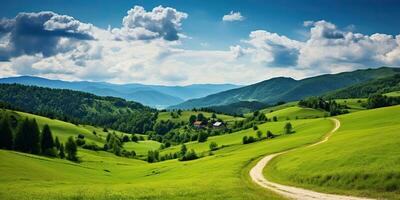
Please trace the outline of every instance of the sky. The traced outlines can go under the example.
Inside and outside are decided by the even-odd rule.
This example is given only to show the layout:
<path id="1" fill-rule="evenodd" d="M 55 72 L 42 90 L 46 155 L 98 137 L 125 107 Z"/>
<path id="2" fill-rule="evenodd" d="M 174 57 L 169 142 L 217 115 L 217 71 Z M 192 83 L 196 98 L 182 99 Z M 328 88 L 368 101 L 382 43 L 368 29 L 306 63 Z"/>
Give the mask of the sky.
<path id="1" fill-rule="evenodd" d="M 400 1 L 379 0 L 347 1 L 343 0 L 331 1 L 286 0 L 278 1 L 234 1 L 205 0 L 157 1 L 117 1 L 113 0 L 95 1 L 61 1 L 56 0 L 28 1 L 15 0 L 9 1 L 0 0 L 0 77 L 27 75 L 66 80 L 106 81 L 116 83 L 134 83 L 176 85 L 184 85 L 198 83 L 223 83 L 248 84 L 279 76 L 291 77 L 298 79 L 328 73 L 332 73 L 384 66 L 399 67 L 400 61 Z"/>

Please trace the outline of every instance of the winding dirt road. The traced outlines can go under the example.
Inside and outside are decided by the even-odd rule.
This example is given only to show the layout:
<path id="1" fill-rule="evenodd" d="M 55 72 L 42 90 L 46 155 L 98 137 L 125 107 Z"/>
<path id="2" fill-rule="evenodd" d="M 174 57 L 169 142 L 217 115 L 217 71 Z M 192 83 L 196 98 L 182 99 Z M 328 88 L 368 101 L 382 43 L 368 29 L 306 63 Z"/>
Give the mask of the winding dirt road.
<path id="1" fill-rule="evenodd" d="M 291 199 L 308 200 L 317 200 L 315 199 L 322 200 L 372 200 L 367 198 L 338 195 L 322 193 L 304 189 L 280 184 L 269 181 L 263 176 L 263 170 L 268 163 L 274 158 L 281 155 L 297 149 L 290 150 L 274 154 L 268 155 L 259 161 L 250 171 L 250 176 L 254 182 L 263 187 L 273 191 L 283 196 Z M 334 122 L 335 126 L 330 132 L 326 134 L 324 138 L 320 141 L 316 143 L 312 144 L 306 147 L 318 145 L 327 141 L 330 137 L 340 126 L 340 121 L 334 118 L 330 119 Z"/>

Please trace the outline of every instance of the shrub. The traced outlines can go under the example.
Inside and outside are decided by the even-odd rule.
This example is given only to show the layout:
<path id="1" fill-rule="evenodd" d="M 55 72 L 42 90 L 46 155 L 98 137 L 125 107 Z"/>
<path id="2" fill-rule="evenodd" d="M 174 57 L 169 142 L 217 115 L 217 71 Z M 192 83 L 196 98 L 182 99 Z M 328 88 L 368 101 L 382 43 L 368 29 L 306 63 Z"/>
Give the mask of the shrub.
<path id="1" fill-rule="evenodd" d="M 211 142 L 209 146 L 210 150 L 213 151 L 217 150 L 218 148 L 218 144 L 215 142 Z"/>
<path id="2" fill-rule="evenodd" d="M 266 136 L 268 138 L 274 138 L 275 136 L 272 132 L 268 130 Z"/>
<path id="3" fill-rule="evenodd" d="M 85 140 L 80 138 L 77 138 L 76 140 L 76 144 L 79 146 L 83 146 L 85 144 Z"/>
<path id="4" fill-rule="evenodd" d="M 80 139 L 84 139 L 86 137 L 82 134 L 78 134 L 78 138 Z"/>
<path id="5" fill-rule="evenodd" d="M 202 131 L 199 133 L 198 140 L 198 142 L 203 142 L 207 141 L 208 135 L 206 132 Z"/>
<path id="6" fill-rule="evenodd" d="M 122 139 L 122 142 L 129 142 L 130 140 L 128 136 L 126 135 L 124 135 Z"/>
<path id="7" fill-rule="evenodd" d="M 259 140 L 260 139 L 262 138 L 262 133 L 259 129 L 257 132 L 257 136 Z"/>
<path id="8" fill-rule="evenodd" d="M 293 132 L 292 128 L 293 130 L 292 124 L 289 122 L 285 124 L 284 128 L 284 132 L 287 134 L 291 134 Z"/>
<path id="9" fill-rule="evenodd" d="M 102 149 L 104 148 L 100 147 L 94 143 L 89 143 L 91 144 L 86 144 L 82 145 L 82 148 L 90 150 L 97 151 L 104 150 Z"/>
<path id="10" fill-rule="evenodd" d="M 182 161 L 187 161 L 197 159 L 198 157 L 194 150 L 192 148 L 190 151 L 186 152 L 187 153 L 178 160 Z"/>
<path id="11" fill-rule="evenodd" d="M 72 136 L 70 137 L 69 137 L 67 141 L 65 146 L 65 150 L 67 154 L 67 159 L 72 161 L 76 161 L 78 160 L 77 155 L 77 145 Z"/>

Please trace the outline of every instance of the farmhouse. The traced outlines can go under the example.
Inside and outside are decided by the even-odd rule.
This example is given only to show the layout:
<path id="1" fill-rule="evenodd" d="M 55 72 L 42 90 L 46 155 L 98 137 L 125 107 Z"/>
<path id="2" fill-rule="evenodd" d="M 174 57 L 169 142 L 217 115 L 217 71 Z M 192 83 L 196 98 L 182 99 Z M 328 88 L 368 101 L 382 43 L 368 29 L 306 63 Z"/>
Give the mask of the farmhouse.
<path id="1" fill-rule="evenodd" d="M 214 128 L 221 128 L 225 127 L 225 124 L 222 122 L 215 122 L 213 125 Z"/>
<path id="2" fill-rule="evenodd" d="M 201 121 L 195 121 L 193 124 L 193 126 L 197 128 L 201 128 L 205 127 L 205 124 Z"/>

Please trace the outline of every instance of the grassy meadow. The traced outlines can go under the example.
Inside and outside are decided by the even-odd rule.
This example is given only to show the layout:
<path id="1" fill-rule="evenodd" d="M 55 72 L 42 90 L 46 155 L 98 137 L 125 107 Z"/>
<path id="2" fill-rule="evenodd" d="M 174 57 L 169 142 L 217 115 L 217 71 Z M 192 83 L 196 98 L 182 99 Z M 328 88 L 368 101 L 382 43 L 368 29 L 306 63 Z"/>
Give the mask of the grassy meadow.
<path id="1" fill-rule="evenodd" d="M 300 149 L 278 157 L 275 159 L 266 167 L 264 172 L 267 178 L 280 183 L 303 187 L 324 192 L 328 192 L 341 193 L 350 195 L 369 196 L 379 198 L 400 199 L 400 131 L 400 106 L 393 106 L 343 115 L 337 117 L 341 122 L 341 128 L 333 135 L 329 141 L 323 144 L 307 148 Z"/>
<path id="2" fill-rule="evenodd" d="M 248 170 L 263 155 L 297 147 L 317 141 L 334 126 L 329 119 L 315 119 L 311 120 L 299 120 L 293 121 L 295 133 L 290 135 L 283 135 L 273 139 L 242 145 L 241 140 L 242 136 L 253 134 L 252 129 L 224 136 L 223 141 L 228 141 L 231 145 L 216 151 L 211 155 L 196 160 L 183 162 L 174 160 L 150 164 L 140 160 L 117 157 L 110 153 L 100 151 L 96 152 L 87 150 L 79 149 L 78 156 L 82 159 L 80 163 L 4 150 L 0 150 L 0 171 L 7 173 L 0 177 L 0 199 L 282 199 L 276 194 L 258 187 L 248 178 Z M 52 126 L 61 123 L 55 120 L 51 125 L 54 135 L 75 134 L 79 131 L 87 130 L 86 134 L 92 134 L 92 132 L 84 128 L 66 123 L 63 130 Z M 283 122 L 270 122 L 260 126 L 260 130 L 271 130 L 278 135 L 283 129 Z M 208 149 L 206 142 L 201 144 L 188 144 L 188 148 L 194 148 L 199 151 Z M 215 140 L 211 136 L 210 141 Z"/>

